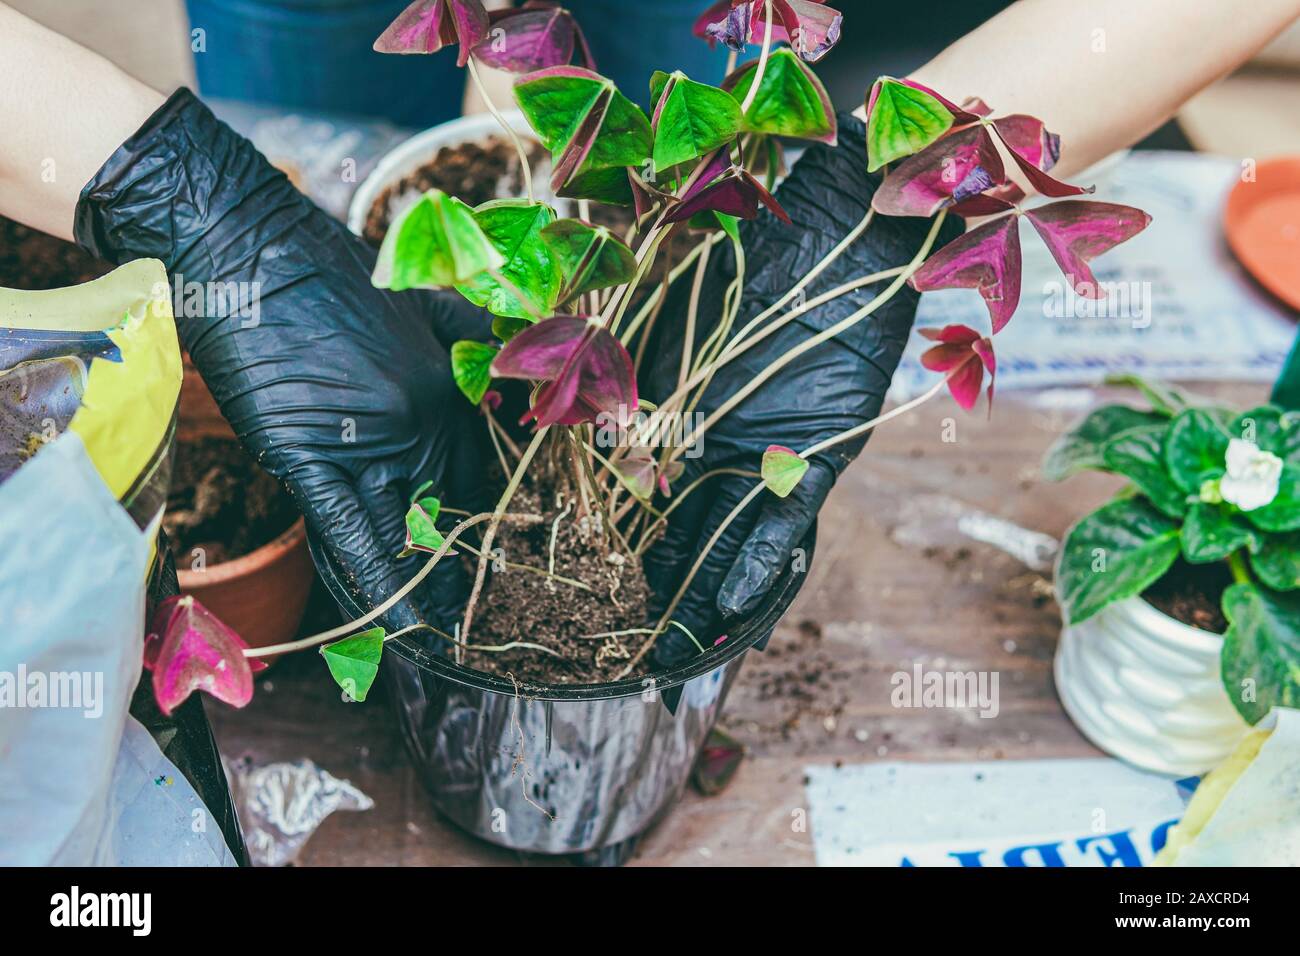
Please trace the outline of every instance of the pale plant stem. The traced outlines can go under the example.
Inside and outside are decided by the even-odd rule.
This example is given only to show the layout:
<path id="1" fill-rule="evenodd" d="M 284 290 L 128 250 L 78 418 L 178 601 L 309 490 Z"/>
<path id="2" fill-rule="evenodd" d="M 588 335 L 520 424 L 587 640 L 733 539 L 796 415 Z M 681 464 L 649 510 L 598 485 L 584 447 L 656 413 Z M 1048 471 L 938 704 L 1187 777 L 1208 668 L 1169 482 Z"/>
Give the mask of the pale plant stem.
<path id="1" fill-rule="evenodd" d="M 522 455 L 522 451 L 502 425 L 496 419 L 490 407 L 484 406 L 484 411 L 487 418 L 491 425 L 514 458 L 518 459 Z M 508 467 L 505 473 L 509 473 Z"/>
<path id="2" fill-rule="evenodd" d="M 505 561 L 503 566 L 512 571 L 523 571 L 543 576 L 566 585 L 588 591 L 592 590 L 588 585 L 580 581 L 550 572 L 545 569 L 515 562 Z M 472 554 L 481 558 L 484 557 L 484 552 L 477 548 L 462 541 L 460 546 Z"/>
<path id="3" fill-rule="evenodd" d="M 308 637 L 290 642 L 258 648 L 245 648 L 244 657 L 258 658 L 293 652 L 321 644 L 350 634 L 360 627 L 373 621 L 384 614 L 415 589 L 427 576 L 465 530 L 477 524 L 495 518 L 509 522 L 539 523 L 543 516 L 530 514 L 512 515 L 497 515 L 485 512 L 466 519 L 453 528 L 446 536 L 443 544 L 411 579 L 391 596 L 371 611 L 354 620 Z"/>
<path id="4" fill-rule="evenodd" d="M 738 315 L 742 300 L 743 288 L 747 266 L 743 247 L 738 245 L 736 249 L 737 265 L 737 274 L 736 279 L 728 291 L 728 297 L 724 297 L 725 320 L 715 332 L 719 333 L 716 338 L 712 335 L 706 345 L 708 352 L 708 362 L 701 362 L 695 373 L 704 372 L 704 377 L 694 396 L 685 406 L 684 413 L 688 416 L 702 399 L 719 366 L 716 360 L 718 352 L 726 348 L 727 338 Z M 665 454 L 661 463 L 666 465 L 669 460 Z"/>
<path id="5" fill-rule="evenodd" d="M 916 408 L 938 395 L 948 383 L 948 376 L 944 375 L 935 385 L 919 396 L 895 407 L 889 411 L 881 414 L 875 418 L 815 444 L 799 453 L 799 457 L 805 460 L 837 444 L 850 440 L 871 430 L 886 422 L 905 414 Z"/>
<path id="6" fill-rule="evenodd" d="M 606 327 L 612 330 L 617 326 L 617 320 L 610 322 L 611 311 L 615 302 L 619 303 L 617 312 L 620 316 L 627 307 L 646 270 L 653 262 L 655 253 L 666 229 L 664 220 L 668 211 L 666 208 L 659 213 L 653 226 L 646 234 L 636 253 L 638 267 L 633 279 L 621 286 L 617 287 L 611 295 L 610 304 L 600 315 Z M 702 158 L 696 165 L 675 194 L 682 197 L 691 189 L 705 169 L 705 164 Z"/>
<path id="7" fill-rule="evenodd" d="M 869 209 L 861 221 L 821 260 L 777 301 L 750 320 L 727 346 L 727 350 L 737 345 L 756 327 L 787 304 L 838 259 L 869 227 L 874 217 L 874 209 Z"/>
<path id="8" fill-rule="evenodd" d="M 487 422 L 490 439 L 502 470 L 502 474 L 508 474 L 511 470 L 507 461 L 500 442 L 499 442 L 494 424 L 490 418 Z"/>
<path id="9" fill-rule="evenodd" d="M 897 293 L 925 259 L 946 216 L 942 211 L 936 218 L 925 241 L 905 270 L 896 277 L 892 283 L 869 303 L 849 316 L 789 350 L 765 368 L 734 393 L 707 417 L 704 422 L 687 437 L 680 448 L 674 449 L 668 461 L 675 460 L 697 441 L 711 427 L 780 370 L 805 353 L 844 332 L 888 302 Z"/>
<path id="10" fill-rule="evenodd" d="M 734 349 L 728 347 L 714 360 L 691 376 L 684 388 L 679 388 L 666 398 L 660 407 L 661 413 L 667 415 L 686 399 L 690 390 L 700 386 L 699 391 L 688 407 L 688 411 L 699 401 L 716 371 L 803 314 L 860 287 L 874 284 L 884 279 L 903 274 L 908 267 L 900 266 L 858 278 L 819 295 L 783 315 Z"/>
<path id="11" fill-rule="evenodd" d="M 658 516 L 658 512 L 653 507 L 637 498 L 634 489 L 628 481 L 607 458 L 594 449 L 591 445 L 587 444 L 587 448 L 601 465 L 606 468 L 634 499 Z"/>
<path id="12" fill-rule="evenodd" d="M 644 553 L 652 542 L 652 537 L 657 530 L 666 524 L 673 511 L 695 490 L 705 481 L 714 477 L 728 474 L 743 477 L 757 478 L 761 477 L 760 473 L 748 469 L 734 468 L 719 468 L 708 471 L 697 478 L 673 498 L 671 502 L 655 520 L 644 531 L 638 544 L 636 553 L 638 556 Z"/>
<path id="13" fill-rule="evenodd" d="M 570 512 L 573 506 L 573 501 L 569 501 L 553 521 L 551 525 L 550 540 L 548 552 L 548 575 L 553 577 L 555 572 L 555 551 L 557 543 L 560 524 Z"/>
<path id="14" fill-rule="evenodd" d="M 644 657 L 659 635 L 668 625 L 672 616 L 709 554 L 733 522 L 766 487 L 761 480 L 741 499 L 715 530 L 706 542 L 654 629 L 654 635 L 642 647 L 616 679 L 626 676 Z M 888 421 L 910 411 L 939 394 L 947 384 L 949 376 L 945 376 L 930 389 L 914 399 L 886 412 L 867 422 L 849 429 L 813 445 L 798 454 L 804 460 L 828 448 L 863 434 Z"/>
<path id="15" fill-rule="evenodd" d="M 488 110 L 509 137 L 517 153 L 524 176 L 529 203 L 535 201 L 531 167 L 523 144 L 516 132 L 504 118 L 495 105 L 484 84 L 477 68 L 475 57 L 470 56 L 467 62 L 471 79 Z"/>
<path id="16" fill-rule="evenodd" d="M 649 651 L 666 626 L 709 553 L 737 516 L 764 490 L 765 486 L 760 482 L 742 498 L 709 538 L 657 624 L 651 637 L 646 641 L 621 672 L 616 676 L 615 680 L 624 678 L 636 667 Z"/>
<path id="17" fill-rule="evenodd" d="M 678 388 L 684 383 L 692 366 L 693 347 L 701 295 L 710 255 L 711 246 L 706 246 L 697 263 L 688 306 L 684 336 L 681 344 L 682 352 L 679 369 Z"/>
<path id="18" fill-rule="evenodd" d="M 574 640 L 594 640 L 625 636 L 635 634 L 643 634 L 654 633 L 654 629 L 650 628 L 631 628 L 627 629 L 593 634 L 577 636 Z"/>
<path id="19" fill-rule="evenodd" d="M 473 613 L 485 579 L 487 562 L 496 533 L 511 499 L 517 490 L 528 467 L 549 431 L 549 426 L 538 429 L 532 440 L 525 450 L 504 491 L 493 513 L 481 547 L 482 553 L 477 564 L 474 583 L 465 610 L 461 633 L 462 638 L 468 638 L 473 619 Z M 462 662 L 458 647 L 457 664 Z"/>
<path id="20" fill-rule="evenodd" d="M 742 105 L 741 110 L 742 115 L 747 115 L 750 108 L 755 100 L 762 82 L 771 50 L 773 26 L 772 0 L 765 0 L 765 25 L 762 49 L 750 89 Z"/>
<path id="21" fill-rule="evenodd" d="M 559 652 L 538 644 L 527 642 L 512 642 L 502 645 L 480 645 L 468 644 L 431 625 L 423 623 L 417 623 L 404 628 L 390 635 L 386 635 L 383 640 L 384 644 L 417 630 L 428 630 L 461 649 L 493 653 L 499 653 L 522 649 L 536 650 L 558 657 L 562 656 Z"/>
<path id="22" fill-rule="evenodd" d="M 655 292 L 650 295 L 619 338 L 626 348 L 641 325 L 647 319 L 648 315 L 656 310 L 666 297 L 668 287 L 689 269 L 702 254 L 704 249 L 716 243 L 723 234 L 719 232 L 712 234 L 692 248 L 669 273 L 664 283 L 656 288 Z"/>
<path id="23" fill-rule="evenodd" d="M 634 371 L 639 372 L 655 326 L 666 302 L 670 279 L 666 277 L 664 283 L 656 288 L 656 295 L 652 297 L 653 306 L 650 310 L 648 319 L 644 318 L 645 312 L 644 308 L 630 325 L 626 335 L 628 339 L 634 334 L 641 323 L 645 322 L 645 331 L 637 345 L 637 350 L 634 359 Z M 628 341 L 624 341 L 625 348 Z"/>
<path id="24" fill-rule="evenodd" d="M 712 377 L 721 367 L 798 316 L 851 290 L 900 273 L 907 267 L 898 267 L 854 280 L 804 303 L 765 328 L 752 338 L 747 337 L 751 331 L 785 305 L 835 261 L 870 226 L 874 212 L 869 210 L 862 220 L 806 275 L 777 301 L 753 318 L 729 341 L 725 341 L 716 359 L 711 358 L 709 364 L 702 364 L 686 384 L 664 400 L 661 406 L 666 412 L 685 401 L 688 392 Z M 701 388 L 691 407 L 702 397 L 705 388 Z M 737 313 L 742 299 L 739 295 L 734 302 Z"/>
<path id="25" fill-rule="evenodd" d="M 652 267 L 659 247 L 666 235 L 666 231 L 660 229 L 651 233 L 645 245 L 650 248 L 642 248 L 639 252 L 647 254 L 639 258 L 636 272 L 626 287 L 626 293 L 621 296 L 611 318 L 605 323 L 611 334 L 616 334 L 620 322 L 641 282 Z"/>

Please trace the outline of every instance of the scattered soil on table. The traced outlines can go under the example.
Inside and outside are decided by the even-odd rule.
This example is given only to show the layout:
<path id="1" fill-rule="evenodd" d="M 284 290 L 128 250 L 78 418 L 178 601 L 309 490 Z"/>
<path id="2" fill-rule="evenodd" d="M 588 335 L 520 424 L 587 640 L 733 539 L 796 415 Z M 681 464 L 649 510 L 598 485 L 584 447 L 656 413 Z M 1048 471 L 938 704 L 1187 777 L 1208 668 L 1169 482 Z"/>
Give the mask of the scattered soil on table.
<path id="1" fill-rule="evenodd" d="M 466 651 L 465 664 L 479 671 L 512 676 L 521 683 L 590 684 L 614 680 L 640 648 L 648 635 L 636 634 L 594 638 L 590 636 L 646 626 L 648 589 L 639 558 L 628 558 L 602 536 L 597 521 L 573 516 L 576 508 L 564 491 L 547 490 L 544 503 L 535 490 L 524 488 L 517 493 L 510 507 L 511 512 L 544 514 L 544 522 L 528 527 L 501 526 L 494 545 L 510 563 L 545 569 L 550 566 L 552 528 L 557 528 L 554 551 L 554 574 L 586 583 L 588 591 L 516 567 L 492 574 L 479 600 L 469 644 L 501 646 L 515 641 L 539 644 L 555 654 L 529 649 L 496 652 Z M 649 669 L 644 661 L 627 678 L 643 676 Z M 468 566 L 473 569 L 478 557 L 466 554 Z"/>
<path id="2" fill-rule="evenodd" d="M 206 567 L 238 558 L 271 541 L 290 528 L 299 515 L 290 498 L 275 479 L 259 468 L 243 451 L 233 438 L 209 436 L 177 441 L 167 508 L 163 522 L 178 569 L 189 569 L 194 563 L 194 549 L 202 549 Z"/>
<path id="3" fill-rule="evenodd" d="M 473 141 L 442 148 L 433 159 L 380 192 L 368 213 L 363 232 L 367 241 L 376 246 L 380 245 L 393 219 L 429 189 L 439 189 L 474 207 L 491 200 L 527 195 L 524 179 L 513 144 L 502 136 L 492 136 L 480 141 Z M 525 141 L 535 189 L 546 191 L 551 172 L 550 154 L 537 143 Z M 630 211 L 593 202 L 590 207 L 592 221 L 620 232 L 631 224 L 632 215 Z M 576 203 L 571 203 L 573 209 L 560 214 L 576 216 Z"/>
<path id="4" fill-rule="evenodd" d="M 1230 570 L 1223 562 L 1193 565 L 1180 559 L 1165 575 L 1143 593 L 1142 597 L 1155 608 L 1183 623 L 1218 634 L 1226 633 L 1227 623 L 1221 609 L 1222 594 L 1232 582 Z"/>
<path id="5" fill-rule="evenodd" d="M 113 266 L 91 256 L 73 244 L 30 228 L 15 221 L 0 217 L 0 287 L 25 290 L 44 290 L 77 285 L 99 277 L 112 270 Z"/>
<path id="6" fill-rule="evenodd" d="M 781 624 L 763 653 L 749 655 L 739 692 L 731 697 L 720 721 L 724 729 L 745 739 L 747 744 L 759 747 L 770 743 L 797 740 L 801 742 L 800 751 L 840 732 L 839 720 L 849 699 L 845 682 L 849 676 L 840 669 L 833 654 L 825 648 L 822 628 L 816 620 L 804 618 L 792 628 Z"/>

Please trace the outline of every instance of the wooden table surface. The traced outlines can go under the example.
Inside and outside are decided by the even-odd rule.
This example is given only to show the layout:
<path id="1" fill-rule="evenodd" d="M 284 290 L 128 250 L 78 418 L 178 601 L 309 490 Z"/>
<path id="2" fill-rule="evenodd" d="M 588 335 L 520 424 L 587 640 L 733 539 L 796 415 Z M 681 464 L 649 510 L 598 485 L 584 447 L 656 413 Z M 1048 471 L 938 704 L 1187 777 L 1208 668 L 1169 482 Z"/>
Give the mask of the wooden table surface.
<path id="1" fill-rule="evenodd" d="M 805 586 L 764 653 L 750 655 L 729 698 L 721 726 L 747 746 L 747 756 L 728 790 L 707 799 L 689 790 L 680 804 L 642 843 L 634 862 L 661 865 L 772 865 L 813 863 L 810 836 L 791 829 L 792 811 L 805 805 L 803 778 L 806 765 L 907 759 L 924 761 L 1092 756 L 1099 754 L 1071 725 L 1054 693 L 1051 666 L 1061 619 L 1050 591 L 1050 556 L 1041 544 L 1025 552 L 1023 529 L 1059 538 L 1075 519 L 1104 500 L 1121 482 L 1106 475 L 1080 475 L 1059 486 L 1041 479 L 1037 463 L 1054 438 L 1089 406 L 1083 389 L 1001 394 L 991 420 L 981 410 L 965 415 L 945 398 L 885 426 L 839 483 L 822 513 L 818 549 Z M 374 810 L 331 815 L 302 851 L 299 865 L 429 865 L 510 863 L 519 856 L 478 842 L 437 817 L 407 759 L 383 694 L 375 693 L 365 705 L 345 705 L 317 657 L 309 654 L 278 663 L 261 681 L 254 701 L 244 712 L 208 704 L 223 754 L 262 762 L 307 757 L 374 797 Z M 924 668 L 999 672 L 1000 712 L 984 720 L 972 709 L 899 709 L 890 704 L 890 676 L 920 661 Z M 1230 385 L 1198 389 L 1244 407 L 1267 396 L 1262 386 Z M 1117 392 L 1095 392 L 1094 399 L 1126 397 Z"/>

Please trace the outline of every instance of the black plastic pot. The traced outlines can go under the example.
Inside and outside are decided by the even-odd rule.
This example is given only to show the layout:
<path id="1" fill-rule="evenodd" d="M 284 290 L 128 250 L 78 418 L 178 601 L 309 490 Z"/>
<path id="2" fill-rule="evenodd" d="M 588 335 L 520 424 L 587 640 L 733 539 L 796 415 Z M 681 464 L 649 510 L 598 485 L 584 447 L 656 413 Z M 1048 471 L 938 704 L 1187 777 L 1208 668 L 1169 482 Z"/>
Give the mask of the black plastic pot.
<path id="1" fill-rule="evenodd" d="M 439 811 L 463 830 L 492 843 L 528 853 L 580 855 L 586 863 L 622 863 L 639 837 L 661 819 L 680 796 L 699 751 L 717 719 L 748 650 L 763 647 L 807 575 L 787 568 L 759 608 L 747 619 L 730 629 L 727 641 L 681 667 L 647 679 L 588 685 L 530 685 L 524 697 L 508 679 L 460 667 L 407 637 L 389 644 L 383 665 L 407 747 Z M 312 553 L 332 594 L 349 616 L 361 615 L 321 550 L 312 540 Z M 811 563 L 816 533 L 814 525 L 801 545 Z"/>

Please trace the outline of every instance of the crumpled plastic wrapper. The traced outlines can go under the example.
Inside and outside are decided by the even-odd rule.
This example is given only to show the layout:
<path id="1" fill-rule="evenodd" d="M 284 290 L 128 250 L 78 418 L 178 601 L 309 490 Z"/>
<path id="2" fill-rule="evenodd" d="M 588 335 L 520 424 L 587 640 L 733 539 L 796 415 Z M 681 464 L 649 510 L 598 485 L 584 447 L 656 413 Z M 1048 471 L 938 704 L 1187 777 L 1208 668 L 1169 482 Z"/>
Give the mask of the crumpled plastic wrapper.
<path id="1" fill-rule="evenodd" d="M 1168 844 L 1156 861 L 1157 865 L 1188 867 L 1205 866 L 1300 866 L 1300 710 L 1277 706 L 1250 732 L 1227 760 L 1203 779 L 1181 823 L 1170 831 Z"/>
<path id="2" fill-rule="evenodd" d="M 309 759 L 258 765 L 245 758 L 227 764 L 227 772 L 251 863 L 256 866 L 285 866 L 294 863 L 305 843 L 327 817 L 337 810 L 363 811 L 374 808 L 374 801 L 348 781 L 338 779 Z"/>

